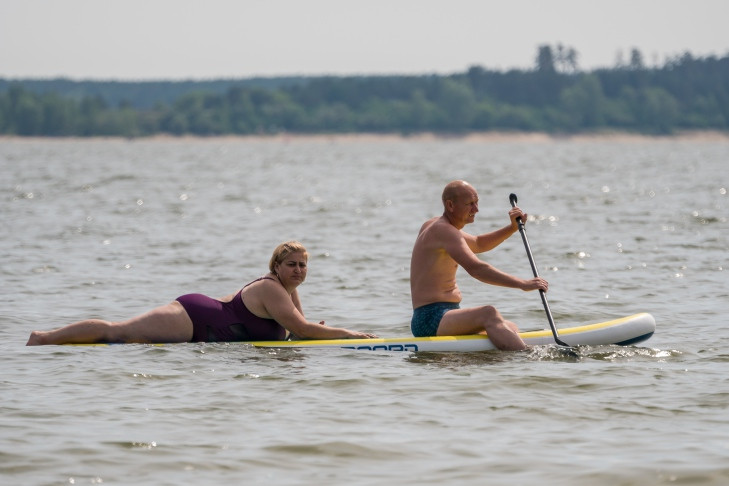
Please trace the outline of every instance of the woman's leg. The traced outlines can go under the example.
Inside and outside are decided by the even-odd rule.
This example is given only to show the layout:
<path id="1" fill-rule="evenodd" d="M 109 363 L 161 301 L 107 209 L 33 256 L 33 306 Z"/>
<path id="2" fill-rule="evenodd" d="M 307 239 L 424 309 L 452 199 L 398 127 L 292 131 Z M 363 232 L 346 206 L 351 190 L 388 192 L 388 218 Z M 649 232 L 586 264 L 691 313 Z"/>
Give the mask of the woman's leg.
<path id="1" fill-rule="evenodd" d="M 79 344 L 96 343 L 140 343 L 187 342 L 192 339 L 193 327 L 191 320 L 180 303 L 176 301 L 169 304 L 156 308 L 146 313 L 122 322 L 114 322 L 97 319 L 91 319 L 80 321 L 52 331 L 33 331 L 26 345 L 58 344 L 75 343 Z"/>

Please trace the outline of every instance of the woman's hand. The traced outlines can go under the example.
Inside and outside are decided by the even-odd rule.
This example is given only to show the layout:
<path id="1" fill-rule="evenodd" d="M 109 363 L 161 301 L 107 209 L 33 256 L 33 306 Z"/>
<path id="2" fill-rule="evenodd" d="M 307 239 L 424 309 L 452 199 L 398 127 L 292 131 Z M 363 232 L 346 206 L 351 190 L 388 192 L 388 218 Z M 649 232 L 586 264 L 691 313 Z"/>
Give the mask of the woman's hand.
<path id="1" fill-rule="evenodd" d="M 368 339 L 377 338 L 378 336 L 372 333 L 367 333 L 356 331 L 352 331 L 350 330 L 348 331 L 349 335 L 345 338 L 352 339 Z"/>

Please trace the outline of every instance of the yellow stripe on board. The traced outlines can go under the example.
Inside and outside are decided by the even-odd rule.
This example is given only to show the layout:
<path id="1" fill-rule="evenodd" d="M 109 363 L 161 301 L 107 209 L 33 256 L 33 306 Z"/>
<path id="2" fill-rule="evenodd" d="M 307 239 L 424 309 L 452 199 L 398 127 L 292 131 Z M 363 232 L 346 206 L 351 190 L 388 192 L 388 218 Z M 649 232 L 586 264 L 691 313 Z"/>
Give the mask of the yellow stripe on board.
<path id="1" fill-rule="evenodd" d="M 370 345 L 403 343 L 404 341 L 417 343 L 428 342 L 445 342 L 487 339 L 485 335 L 465 335 L 463 336 L 446 336 L 424 337 L 375 338 L 373 339 L 341 339 L 319 340 L 278 341 L 261 341 L 251 342 L 252 345 L 259 347 L 302 347 L 327 345 L 328 346 L 346 345 L 351 346 L 358 344 L 366 343 Z"/>

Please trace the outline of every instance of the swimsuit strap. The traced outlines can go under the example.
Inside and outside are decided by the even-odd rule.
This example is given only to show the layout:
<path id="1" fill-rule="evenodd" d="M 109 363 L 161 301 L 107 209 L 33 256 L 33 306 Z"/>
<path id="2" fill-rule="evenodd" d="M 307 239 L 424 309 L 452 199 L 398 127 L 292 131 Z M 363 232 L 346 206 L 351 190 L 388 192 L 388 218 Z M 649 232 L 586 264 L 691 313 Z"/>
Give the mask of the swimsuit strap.
<path id="1" fill-rule="evenodd" d="M 250 285 L 254 283 L 258 282 L 262 280 L 268 279 L 269 280 L 275 280 L 274 278 L 267 276 L 263 276 L 245 285 L 243 288 L 245 288 Z"/>

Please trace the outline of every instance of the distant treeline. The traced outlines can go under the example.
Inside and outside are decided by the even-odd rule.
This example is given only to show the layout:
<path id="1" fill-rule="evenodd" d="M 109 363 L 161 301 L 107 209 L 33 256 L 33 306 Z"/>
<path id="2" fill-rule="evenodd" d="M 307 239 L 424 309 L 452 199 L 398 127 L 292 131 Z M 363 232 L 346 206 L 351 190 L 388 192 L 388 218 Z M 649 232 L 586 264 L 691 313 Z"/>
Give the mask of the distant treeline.
<path id="1" fill-rule="evenodd" d="M 667 135 L 678 130 L 729 130 L 729 56 L 697 58 L 688 53 L 666 61 L 663 66 L 645 67 L 640 52 L 633 49 L 629 62 L 612 68 L 583 72 L 578 69 L 576 50 L 539 46 L 534 70 L 491 71 L 475 65 L 465 72 L 449 75 L 256 78 L 245 80 L 166 82 L 117 82 L 54 80 L 0 80 L 0 134 L 28 136 L 114 136 L 135 137 L 159 134 L 202 135 L 300 133 L 350 133 L 357 132 L 410 134 L 424 132 L 455 134 L 477 131 L 541 131 L 555 133 L 574 133 L 616 130 Z"/>

